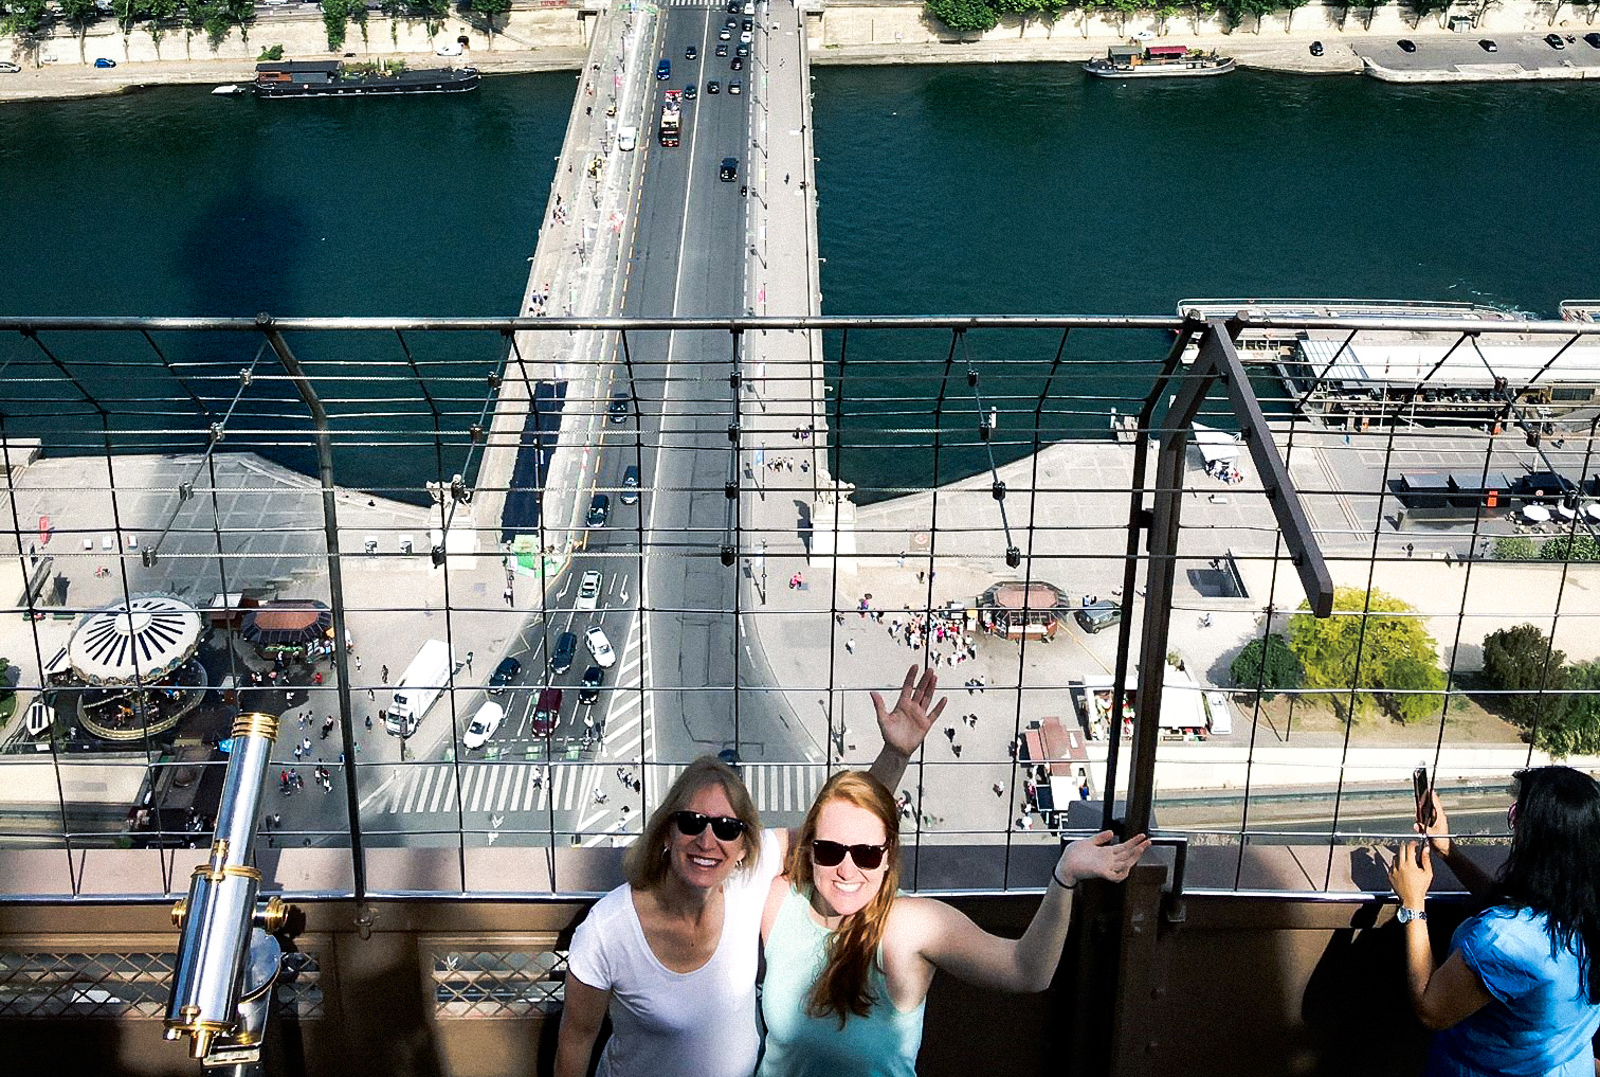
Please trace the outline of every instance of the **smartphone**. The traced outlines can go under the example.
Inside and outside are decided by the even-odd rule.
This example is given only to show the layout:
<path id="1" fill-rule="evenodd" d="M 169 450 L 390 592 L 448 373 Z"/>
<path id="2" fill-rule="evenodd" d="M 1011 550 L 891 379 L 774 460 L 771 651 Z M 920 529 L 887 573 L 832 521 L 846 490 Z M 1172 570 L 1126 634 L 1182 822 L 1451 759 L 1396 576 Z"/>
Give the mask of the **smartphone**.
<path id="1" fill-rule="evenodd" d="M 1413 787 L 1418 819 L 1425 826 L 1431 826 L 1433 822 L 1433 814 L 1428 797 L 1430 786 L 1428 768 L 1424 765 L 1416 767 L 1413 773 Z"/>

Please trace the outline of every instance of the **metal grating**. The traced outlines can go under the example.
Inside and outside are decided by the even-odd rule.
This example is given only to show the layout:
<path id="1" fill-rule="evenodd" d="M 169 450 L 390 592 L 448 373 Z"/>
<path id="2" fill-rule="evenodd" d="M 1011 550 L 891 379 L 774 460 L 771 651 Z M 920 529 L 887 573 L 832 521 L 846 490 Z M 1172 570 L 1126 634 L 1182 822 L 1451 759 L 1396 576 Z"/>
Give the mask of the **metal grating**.
<path id="1" fill-rule="evenodd" d="M 430 957 L 436 1017 L 456 1019 L 522 1018 L 558 1014 L 564 997 L 567 951 L 519 950 L 474 951 L 469 950 L 433 950 Z"/>
<path id="2" fill-rule="evenodd" d="M 96 1018 L 101 1019 L 162 1019 L 173 972 L 172 952 L 86 953 L 38 952 L 0 952 L 0 1019 Z M 284 972 L 274 990 L 278 1015 L 305 1020 L 325 1016 L 319 961 L 314 953 L 292 953 L 285 956 Z"/>

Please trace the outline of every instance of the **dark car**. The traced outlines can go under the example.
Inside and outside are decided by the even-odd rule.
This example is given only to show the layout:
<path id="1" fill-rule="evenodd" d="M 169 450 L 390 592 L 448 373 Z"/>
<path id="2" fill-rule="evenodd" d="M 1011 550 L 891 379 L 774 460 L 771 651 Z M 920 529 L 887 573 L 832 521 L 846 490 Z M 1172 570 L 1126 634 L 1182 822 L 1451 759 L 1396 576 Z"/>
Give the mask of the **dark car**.
<path id="1" fill-rule="evenodd" d="M 1324 55 L 1324 47 L 1321 41 L 1314 41 L 1309 45 L 1310 54 L 1315 57 L 1319 57 Z"/>
<path id="2" fill-rule="evenodd" d="M 698 48 L 693 44 L 689 44 L 685 50 L 685 60 L 690 61 L 698 60 Z"/>
<path id="3" fill-rule="evenodd" d="M 724 27 L 719 32 L 718 36 L 721 41 L 726 42 L 730 40 L 732 36 L 732 31 L 728 28 Z"/>
<path id="4" fill-rule="evenodd" d="M 618 392 L 613 394 L 608 407 L 608 413 L 610 421 L 615 424 L 620 424 L 626 421 L 628 416 L 630 397 L 626 392 Z"/>
<path id="5" fill-rule="evenodd" d="M 1553 49 L 1560 50 L 1564 50 L 1565 44 L 1561 36 L 1551 32 L 1544 37 L 1544 41 Z"/>
<path id="6" fill-rule="evenodd" d="M 99 57 L 93 63 L 93 67 L 99 69 L 109 69 L 117 67 L 116 61 L 105 57 Z"/>
<path id="7" fill-rule="evenodd" d="M 738 95 L 742 93 L 742 83 L 740 79 L 732 79 L 729 84 L 728 88 L 728 92 L 734 95 Z"/>
<path id="8" fill-rule="evenodd" d="M 730 65 L 731 70 L 735 71 L 739 71 L 743 69 L 744 63 L 743 59 L 736 56 L 731 60 Z"/>
<path id="9" fill-rule="evenodd" d="M 590 665 L 585 671 L 582 678 L 579 694 L 579 703 L 585 705 L 592 705 L 599 700 L 599 690 L 603 683 L 604 671 L 597 665 Z"/>
<path id="10" fill-rule="evenodd" d="M 520 674 L 522 666 L 516 658 L 508 656 L 501 661 L 491 675 L 488 682 L 488 692 L 492 695 L 498 695 Z"/>
<path id="11" fill-rule="evenodd" d="M 1408 39 L 1401 39 L 1396 42 L 1398 46 L 1404 53 L 1414 53 L 1418 50 L 1414 42 Z"/>
<path id="12" fill-rule="evenodd" d="M 724 182 L 733 182 L 738 176 L 738 159 L 733 157 L 725 157 L 720 164 L 719 173 L 720 180 Z"/>
<path id="13" fill-rule="evenodd" d="M 619 499 L 623 505 L 631 505 L 637 503 L 640 498 L 640 468 L 636 465 L 630 465 L 624 472 L 622 483 L 623 489 Z"/>
<path id="14" fill-rule="evenodd" d="M 1120 623 L 1123 615 L 1119 603 L 1101 600 L 1082 607 L 1074 612 L 1075 620 L 1084 631 L 1093 634 Z"/>
<path id="15" fill-rule="evenodd" d="M 1498 51 L 1497 43 L 1490 39 L 1480 39 L 1479 45 L 1485 52 L 1494 53 Z"/>
<path id="16" fill-rule="evenodd" d="M 735 50 L 735 55 L 742 57 L 748 57 L 750 48 L 748 44 L 740 43 Z"/>
<path id="17" fill-rule="evenodd" d="M 685 87 L 683 94 L 685 100 L 695 100 L 698 96 L 698 89 L 697 85 L 693 83 L 689 83 Z"/>
<path id="18" fill-rule="evenodd" d="M 603 527 L 609 518 L 610 498 L 608 494 L 595 494 L 592 498 L 586 517 L 587 526 L 593 528 Z"/>
<path id="19" fill-rule="evenodd" d="M 740 23 L 740 29 L 744 32 L 749 32 L 753 30 L 753 20 L 749 17 L 744 17 Z"/>
<path id="20" fill-rule="evenodd" d="M 735 17 L 730 17 L 726 19 L 725 18 L 724 27 L 731 30 L 738 25 L 738 19 Z"/>
<path id="21" fill-rule="evenodd" d="M 1600 32 L 1591 32 L 1584 35 L 1583 40 L 1592 47 L 1596 49 L 1600 49 Z"/>
<path id="22" fill-rule="evenodd" d="M 708 81 L 706 85 L 706 92 L 711 95 L 715 95 L 720 93 L 720 85 L 719 81 L 714 79 Z"/>
<path id="23" fill-rule="evenodd" d="M 578 641 L 576 634 L 571 632 L 563 632 L 557 639 L 556 645 L 551 655 L 551 668 L 554 673 L 561 674 L 567 672 L 571 668 L 577 651 Z"/>
<path id="24" fill-rule="evenodd" d="M 725 43 L 720 43 L 716 46 L 715 55 L 720 58 L 728 56 L 728 45 Z"/>
<path id="25" fill-rule="evenodd" d="M 656 78 L 659 80 L 666 80 L 670 78 L 671 74 L 671 67 L 670 60 L 664 58 L 659 61 L 656 71 Z"/>
<path id="26" fill-rule="evenodd" d="M 740 766 L 741 760 L 738 752 L 735 748 L 730 747 L 722 749 L 718 752 L 717 757 L 720 761 L 729 766 L 736 768 Z"/>
<path id="27" fill-rule="evenodd" d="M 559 714 L 563 698 L 563 690 L 553 687 L 546 687 L 541 690 L 532 719 L 532 730 L 536 736 L 549 736 L 559 720 Z"/>
<path id="28" fill-rule="evenodd" d="M 729 0 L 725 9 L 729 14 L 737 14 L 740 9 L 740 6 L 737 0 Z"/>

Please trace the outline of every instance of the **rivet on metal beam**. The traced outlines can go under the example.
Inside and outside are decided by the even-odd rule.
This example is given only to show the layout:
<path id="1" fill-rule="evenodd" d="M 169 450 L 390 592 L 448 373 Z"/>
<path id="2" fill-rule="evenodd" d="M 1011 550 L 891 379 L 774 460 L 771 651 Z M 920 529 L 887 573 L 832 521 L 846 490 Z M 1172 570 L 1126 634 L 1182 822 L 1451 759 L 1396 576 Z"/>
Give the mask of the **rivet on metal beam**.
<path id="1" fill-rule="evenodd" d="M 482 425 L 478 423 L 473 423 L 469 429 L 469 433 L 471 440 L 474 444 L 482 444 L 485 437 Z"/>
<path id="2" fill-rule="evenodd" d="M 727 436 L 730 443 L 737 443 L 740 432 L 740 424 L 736 423 L 730 423 L 727 428 Z"/>
<path id="3" fill-rule="evenodd" d="M 498 390 L 502 384 L 502 378 L 500 374 L 496 373 L 490 373 L 487 377 L 488 384 L 491 389 Z"/>
<path id="4" fill-rule="evenodd" d="M 980 420 L 978 431 L 981 442 L 989 442 L 992 432 L 992 428 L 987 418 Z"/>
<path id="5" fill-rule="evenodd" d="M 726 544 L 721 547 L 720 554 L 720 558 L 721 562 L 724 566 L 731 567 L 736 563 L 737 557 L 735 547 L 732 545 Z"/>
<path id="6" fill-rule="evenodd" d="M 739 485 L 737 481 L 727 481 L 724 488 L 726 499 L 731 500 L 737 499 L 739 492 Z"/>
<path id="7" fill-rule="evenodd" d="M 996 481 L 992 483 L 991 492 L 995 501 L 1004 501 L 1006 494 L 1006 484 L 1002 481 Z"/>
<path id="8" fill-rule="evenodd" d="M 1005 553 L 1005 561 L 1008 567 L 1012 568 L 1016 568 L 1020 566 L 1022 558 L 1020 550 L 1015 546 L 1009 546 Z"/>

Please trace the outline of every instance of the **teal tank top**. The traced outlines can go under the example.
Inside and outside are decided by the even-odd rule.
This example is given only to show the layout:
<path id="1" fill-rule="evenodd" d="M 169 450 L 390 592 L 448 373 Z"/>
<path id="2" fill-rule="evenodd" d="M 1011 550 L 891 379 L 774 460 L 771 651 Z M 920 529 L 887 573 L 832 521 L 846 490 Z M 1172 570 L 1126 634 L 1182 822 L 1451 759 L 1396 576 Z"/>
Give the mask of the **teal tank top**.
<path id="1" fill-rule="evenodd" d="M 912 1011 L 900 1012 L 891 1004 L 880 958 L 871 968 L 869 983 L 876 1000 L 868 1017 L 849 1016 L 842 1029 L 837 1015 L 811 1017 L 806 1008 L 810 990 L 826 964 L 826 945 L 830 932 L 811 917 L 808 896 L 791 887 L 781 906 L 765 947 L 766 971 L 760 1004 L 767 1038 L 756 1077 L 913 1077 L 922 1034 L 925 1000 Z"/>

